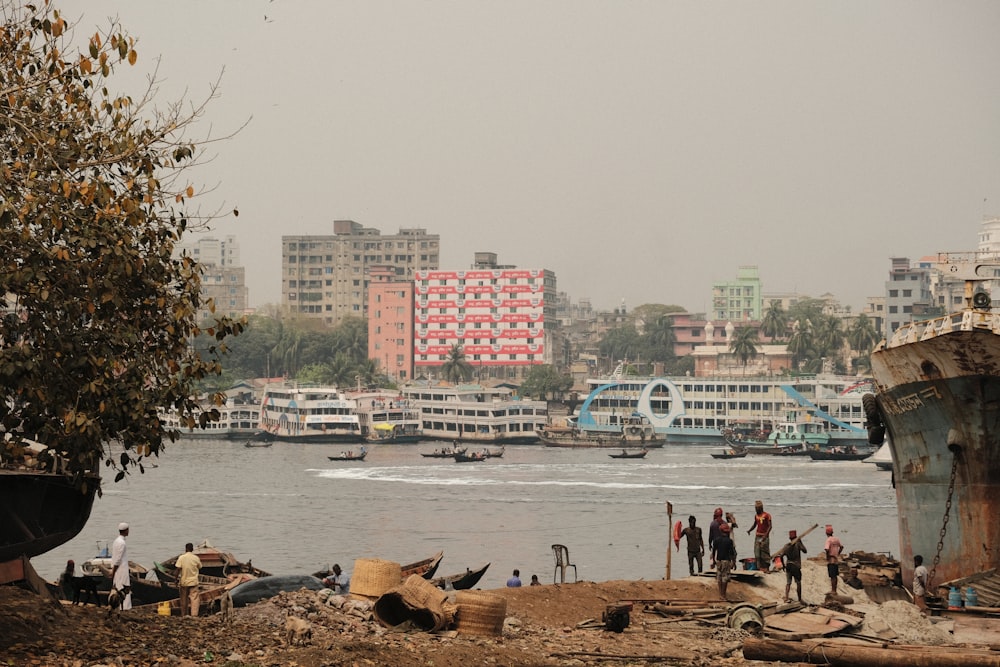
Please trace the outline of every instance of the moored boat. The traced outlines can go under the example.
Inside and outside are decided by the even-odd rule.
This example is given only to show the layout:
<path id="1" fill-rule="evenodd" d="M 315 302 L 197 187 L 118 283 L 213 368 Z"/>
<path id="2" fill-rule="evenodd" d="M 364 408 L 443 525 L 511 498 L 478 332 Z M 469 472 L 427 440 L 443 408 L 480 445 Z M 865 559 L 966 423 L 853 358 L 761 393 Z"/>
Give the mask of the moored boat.
<path id="1" fill-rule="evenodd" d="M 647 418 L 638 414 L 633 414 L 621 422 L 616 429 L 589 430 L 580 427 L 578 423 L 571 421 L 566 426 L 552 425 L 546 426 L 539 434 L 539 438 L 547 447 L 578 448 L 620 448 L 624 447 L 655 448 L 663 447 L 666 441 L 665 437 L 657 433 Z"/>
<path id="2" fill-rule="evenodd" d="M 989 295 L 979 283 L 995 274 L 998 264 L 996 255 L 979 253 L 939 254 L 936 266 L 945 276 L 965 280 L 965 307 L 960 311 L 925 321 L 901 325 L 890 338 L 882 342 L 870 356 L 876 385 L 874 399 L 865 403 L 871 439 L 877 445 L 884 436 L 891 448 L 898 513 L 903 581 L 912 581 L 913 557 L 919 553 L 932 568 L 929 591 L 935 591 L 937 582 L 954 580 L 973 573 L 1000 568 L 1000 478 L 1000 449 L 997 445 L 997 429 L 1000 422 L 1000 314 L 993 311 Z"/>
<path id="3" fill-rule="evenodd" d="M 357 442 L 363 441 L 356 401 L 339 392 L 336 387 L 308 385 L 294 383 L 271 384 L 265 388 L 260 409 L 260 427 L 278 441 L 319 444 Z"/>
<path id="4" fill-rule="evenodd" d="M 808 454 L 812 460 L 821 461 L 861 461 L 866 459 L 873 454 L 873 450 L 869 448 L 859 449 L 855 447 L 841 448 L 836 448 L 822 449 L 817 450 L 809 449 Z"/>
<path id="5" fill-rule="evenodd" d="M 893 460 L 888 442 L 883 442 L 877 451 L 871 456 L 864 460 L 867 462 L 873 464 L 880 470 L 887 471 L 891 471 L 893 467 Z"/>
<path id="6" fill-rule="evenodd" d="M 194 546 L 193 552 L 203 564 L 200 571 L 202 575 L 226 578 L 232 574 L 248 574 L 258 577 L 270 576 L 270 573 L 255 567 L 250 561 L 244 562 L 237 559 L 233 554 L 214 547 L 207 539 Z M 177 578 L 176 561 L 180 554 L 161 562 L 154 562 L 154 568 L 157 579 L 163 582 L 175 583 Z"/>
<path id="7" fill-rule="evenodd" d="M 491 563 L 487 563 L 475 569 L 467 569 L 464 573 L 460 573 L 432 579 L 432 583 L 439 588 L 446 590 L 467 590 L 476 585 L 483 576 Z"/>
<path id="8" fill-rule="evenodd" d="M 405 385 L 401 390 L 403 398 L 420 411 L 421 428 L 424 438 L 451 441 L 460 440 L 465 444 L 533 444 L 539 440 L 538 432 L 545 426 L 547 418 L 547 403 L 543 401 L 526 400 L 513 395 L 510 389 L 502 387 L 487 387 L 479 385 L 437 386 L 426 384 Z"/>

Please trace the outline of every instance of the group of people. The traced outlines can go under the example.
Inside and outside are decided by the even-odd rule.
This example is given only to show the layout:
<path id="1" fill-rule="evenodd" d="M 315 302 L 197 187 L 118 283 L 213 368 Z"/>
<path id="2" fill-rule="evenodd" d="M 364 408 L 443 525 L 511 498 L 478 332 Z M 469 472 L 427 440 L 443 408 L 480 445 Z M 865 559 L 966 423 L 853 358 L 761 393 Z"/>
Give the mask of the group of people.
<path id="1" fill-rule="evenodd" d="M 772 516 L 764 510 L 763 502 L 758 499 L 755 503 L 755 517 L 746 534 L 754 534 L 754 563 L 757 570 L 766 574 L 771 572 L 772 566 L 780 557 L 780 564 L 786 573 L 785 601 L 790 601 L 791 585 L 795 583 L 797 599 L 802 601 L 802 555 L 808 551 L 794 529 L 788 532 L 788 542 L 780 549 L 778 558 L 772 557 L 770 549 L 770 537 L 773 526 Z M 710 566 L 715 569 L 720 598 L 726 599 L 728 585 L 737 561 L 737 553 L 731 530 L 738 527 L 732 513 L 725 514 L 721 507 L 716 507 L 708 533 L 708 551 L 710 555 Z M 689 572 L 691 576 L 703 572 L 703 560 L 706 550 L 701 528 L 697 526 L 696 516 L 688 516 L 688 526 L 680 534 L 686 539 Z M 837 595 L 839 569 L 843 548 L 831 525 L 827 525 L 824 549 L 832 595 Z"/>
<path id="2" fill-rule="evenodd" d="M 511 577 L 507 580 L 506 585 L 508 587 L 521 587 L 522 585 L 519 569 L 514 569 Z M 537 586 L 541 585 L 537 575 L 532 573 L 529 586 Z"/>

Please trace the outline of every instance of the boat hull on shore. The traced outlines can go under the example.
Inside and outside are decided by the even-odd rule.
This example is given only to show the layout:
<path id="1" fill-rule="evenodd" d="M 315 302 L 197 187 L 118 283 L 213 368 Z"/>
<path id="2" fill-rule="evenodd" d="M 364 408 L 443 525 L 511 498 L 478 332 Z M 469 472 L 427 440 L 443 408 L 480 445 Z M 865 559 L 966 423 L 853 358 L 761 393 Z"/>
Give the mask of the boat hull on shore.
<path id="1" fill-rule="evenodd" d="M 16 470 L 0 470 L 0 563 L 24 556 L 30 558 L 47 552 L 69 541 L 81 531 L 89 518 L 99 483 L 99 478 L 86 479 L 85 492 L 71 476 L 57 473 Z"/>
<path id="2" fill-rule="evenodd" d="M 1000 448 L 996 439 L 1000 432 L 1000 315 L 991 312 L 988 295 L 972 292 L 982 266 L 956 262 L 949 273 L 966 279 L 966 310 L 933 320 L 901 326 L 890 340 L 881 344 L 871 356 L 873 374 L 876 380 L 877 419 L 883 421 L 893 460 L 904 581 L 912 580 L 913 556 L 919 553 L 934 571 L 932 585 L 1000 566 Z M 876 433 L 881 425 L 869 418 L 869 430 Z"/>

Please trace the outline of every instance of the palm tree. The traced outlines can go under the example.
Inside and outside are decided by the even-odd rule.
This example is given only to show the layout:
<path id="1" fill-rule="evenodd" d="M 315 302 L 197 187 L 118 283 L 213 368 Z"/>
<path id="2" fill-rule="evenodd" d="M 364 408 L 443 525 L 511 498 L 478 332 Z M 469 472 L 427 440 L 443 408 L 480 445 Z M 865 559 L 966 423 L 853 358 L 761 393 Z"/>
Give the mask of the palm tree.
<path id="1" fill-rule="evenodd" d="M 806 319 L 803 326 L 796 320 L 793 333 L 788 342 L 788 350 L 793 354 L 793 361 L 797 364 L 810 357 L 813 351 L 813 335 L 811 323 Z"/>
<path id="2" fill-rule="evenodd" d="M 788 314 L 782 306 L 780 300 L 771 300 L 767 309 L 761 322 L 761 332 L 771 340 L 781 340 L 785 338 L 789 321 Z"/>
<path id="3" fill-rule="evenodd" d="M 457 344 L 452 346 L 448 354 L 448 359 L 441 365 L 441 373 L 443 378 L 449 382 L 456 383 L 469 380 L 471 378 L 473 370 L 472 366 L 467 362 L 462 348 Z"/>
<path id="4" fill-rule="evenodd" d="M 747 326 L 741 326 L 735 330 L 729 349 L 741 362 L 745 376 L 748 361 L 756 358 L 758 354 L 757 344 L 758 340 L 757 329 Z"/>
<path id="5" fill-rule="evenodd" d="M 852 349 L 863 355 L 869 354 L 879 339 L 879 334 L 875 329 L 870 319 L 864 314 L 860 314 L 855 320 L 848 331 L 848 340 Z"/>

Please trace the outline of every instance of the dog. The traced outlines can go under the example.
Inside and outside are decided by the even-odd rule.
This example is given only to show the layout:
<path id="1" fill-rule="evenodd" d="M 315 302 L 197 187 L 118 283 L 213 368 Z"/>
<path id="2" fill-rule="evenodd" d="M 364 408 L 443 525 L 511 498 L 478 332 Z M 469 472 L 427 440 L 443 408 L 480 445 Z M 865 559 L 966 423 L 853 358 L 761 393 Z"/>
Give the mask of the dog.
<path id="1" fill-rule="evenodd" d="M 220 621 L 224 624 L 228 624 L 231 622 L 231 618 L 233 606 L 233 601 L 228 591 L 219 597 L 220 605 Z"/>
<path id="2" fill-rule="evenodd" d="M 312 636 L 312 630 L 311 625 L 307 620 L 292 616 L 286 617 L 285 632 L 285 636 L 287 645 L 302 644 L 307 640 L 311 640 Z"/>
<path id="3" fill-rule="evenodd" d="M 100 606 L 101 602 L 98 592 L 96 579 L 86 576 L 73 576 L 70 580 L 72 591 L 72 602 L 74 605 L 79 604 L 85 604 L 91 600 L 95 605 Z M 83 601 L 84 594 L 87 601 Z"/>

